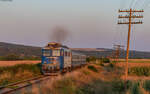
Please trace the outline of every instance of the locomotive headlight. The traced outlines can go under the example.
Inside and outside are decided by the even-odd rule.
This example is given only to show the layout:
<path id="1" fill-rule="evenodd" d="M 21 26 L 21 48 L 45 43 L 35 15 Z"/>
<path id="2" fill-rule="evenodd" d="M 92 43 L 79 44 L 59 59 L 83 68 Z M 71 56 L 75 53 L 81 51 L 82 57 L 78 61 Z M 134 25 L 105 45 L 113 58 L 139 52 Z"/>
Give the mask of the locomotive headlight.
<path id="1" fill-rule="evenodd" d="M 44 61 L 44 65 L 45 64 L 48 62 Z"/>
<path id="2" fill-rule="evenodd" d="M 46 66 L 44 65 L 42 65 L 42 69 L 46 69 Z"/>

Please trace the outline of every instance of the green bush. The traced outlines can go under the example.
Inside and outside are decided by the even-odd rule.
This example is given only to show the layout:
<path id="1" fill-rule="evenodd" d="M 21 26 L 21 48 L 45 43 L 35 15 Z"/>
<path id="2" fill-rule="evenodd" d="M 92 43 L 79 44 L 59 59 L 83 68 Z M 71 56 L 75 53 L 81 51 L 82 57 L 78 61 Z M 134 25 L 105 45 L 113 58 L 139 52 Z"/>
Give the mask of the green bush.
<path id="1" fill-rule="evenodd" d="M 12 54 L 5 56 L 1 56 L 0 59 L 1 60 L 13 61 L 14 60 L 21 60 L 21 58 L 17 55 Z"/>
<path id="2" fill-rule="evenodd" d="M 39 73 L 40 71 L 40 64 L 17 64 L 19 65 L 5 67 L 0 67 L 0 73 L 2 73 L 6 71 L 9 72 L 14 73 L 14 74 L 20 70 L 21 71 L 27 70 L 32 72 L 35 73 Z"/>
<path id="3" fill-rule="evenodd" d="M 102 63 L 100 63 L 100 66 L 104 66 L 104 64 Z"/>
<path id="4" fill-rule="evenodd" d="M 76 88 L 75 83 L 73 78 L 69 77 L 70 78 L 65 78 L 61 80 L 59 80 L 55 86 L 55 90 L 56 89 L 60 92 L 62 93 L 60 94 L 73 94 L 75 92 Z"/>
<path id="5" fill-rule="evenodd" d="M 131 89 L 131 94 L 143 94 L 139 86 L 141 85 L 139 84 L 141 83 L 137 82 L 135 83 L 134 83 Z"/>
<path id="6" fill-rule="evenodd" d="M 129 68 L 129 74 L 133 75 L 132 74 L 134 75 L 141 76 L 150 76 L 150 67 L 144 66 L 140 67 L 135 67 Z"/>
<path id="7" fill-rule="evenodd" d="M 111 63 L 108 65 L 112 68 L 114 68 L 116 66 L 112 63 Z"/>
<path id="8" fill-rule="evenodd" d="M 95 72 L 99 72 L 98 71 L 94 66 L 90 65 L 89 64 L 88 69 L 89 69 Z"/>
<path id="9" fill-rule="evenodd" d="M 87 57 L 86 60 L 87 62 L 96 61 L 97 58 L 93 56 L 89 56 L 91 57 Z"/>
<path id="10" fill-rule="evenodd" d="M 143 88 L 148 92 L 150 92 L 150 80 L 146 80 L 143 85 Z"/>
<path id="11" fill-rule="evenodd" d="M 115 80 L 117 81 L 113 81 L 112 84 L 112 89 L 114 92 L 118 92 L 120 94 L 120 93 L 125 91 L 125 87 L 124 82 L 123 80 Z"/>
<path id="12" fill-rule="evenodd" d="M 41 60 L 41 58 L 39 57 L 27 56 L 26 56 L 21 59 L 26 60 Z"/>
<path id="13" fill-rule="evenodd" d="M 102 58 L 102 62 L 105 63 L 110 63 L 110 59 L 108 58 Z"/>
<path id="14" fill-rule="evenodd" d="M 0 56 L 0 60 L 5 61 L 10 61 L 23 60 L 40 60 L 42 58 L 35 56 L 22 56 L 24 57 L 13 54 L 10 54 L 6 56 Z"/>

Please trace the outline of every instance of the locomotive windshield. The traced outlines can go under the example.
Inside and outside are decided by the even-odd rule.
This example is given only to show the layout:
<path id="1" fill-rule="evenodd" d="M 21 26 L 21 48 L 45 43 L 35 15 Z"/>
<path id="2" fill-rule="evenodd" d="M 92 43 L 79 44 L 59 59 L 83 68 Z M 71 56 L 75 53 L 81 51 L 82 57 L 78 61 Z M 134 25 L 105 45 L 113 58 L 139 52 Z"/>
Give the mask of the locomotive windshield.
<path id="1" fill-rule="evenodd" d="M 43 56 L 49 57 L 54 56 L 54 57 L 57 56 L 61 56 L 61 51 L 58 49 L 47 49 L 43 50 Z"/>
<path id="2" fill-rule="evenodd" d="M 43 50 L 43 56 L 51 56 L 51 54 L 50 50 Z"/>
<path id="3" fill-rule="evenodd" d="M 60 50 L 52 50 L 52 56 L 60 56 Z"/>

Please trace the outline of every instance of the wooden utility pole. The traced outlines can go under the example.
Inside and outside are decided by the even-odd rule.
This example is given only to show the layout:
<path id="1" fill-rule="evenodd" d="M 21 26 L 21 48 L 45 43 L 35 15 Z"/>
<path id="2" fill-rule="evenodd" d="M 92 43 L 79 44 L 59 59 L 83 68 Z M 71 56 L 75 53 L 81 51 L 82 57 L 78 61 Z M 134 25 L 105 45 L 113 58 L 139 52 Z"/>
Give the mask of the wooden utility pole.
<path id="1" fill-rule="evenodd" d="M 125 79 L 127 82 L 128 72 L 128 62 L 129 54 L 130 40 L 131 26 L 133 24 L 141 24 L 144 22 L 140 21 L 135 22 L 137 21 L 132 21 L 132 19 L 137 18 L 143 18 L 143 15 L 136 15 L 133 13 L 140 13 L 145 11 L 143 10 L 139 10 L 132 9 L 128 10 L 119 10 L 119 13 L 124 13 L 122 12 L 127 13 L 129 14 L 125 16 L 119 15 L 119 17 L 117 18 L 121 19 L 126 18 L 130 21 L 127 22 L 119 21 L 118 24 L 128 24 L 129 25 L 128 32 L 127 46 L 126 53 L 126 62 L 125 75 Z"/>
<path id="2" fill-rule="evenodd" d="M 124 50 L 124 46 L 122 45 L 115 45 L 117 44 L 113 45 L 114 52 L 112 54 L 113 59 L 114 57 L 115 62 L 117 62 L 120 56 L 122 50 L 123 51 Z"/>

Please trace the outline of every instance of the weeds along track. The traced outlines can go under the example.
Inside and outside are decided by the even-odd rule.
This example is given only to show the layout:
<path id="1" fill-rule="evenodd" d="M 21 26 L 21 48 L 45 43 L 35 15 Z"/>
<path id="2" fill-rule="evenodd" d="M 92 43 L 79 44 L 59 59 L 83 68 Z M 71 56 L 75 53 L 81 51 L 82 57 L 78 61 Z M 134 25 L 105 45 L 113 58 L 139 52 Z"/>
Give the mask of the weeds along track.
<path id="1" fill-rule="evenodd" d="M 15 91 L 26 87 L 40 82 L 45 80 L 50 79 L 50 76 L 39 75 L 39 76 L 25 80 L 10 84 L 4 86 L 0 86 L 0 94 L 7 94 L 11 93 Z"/>

